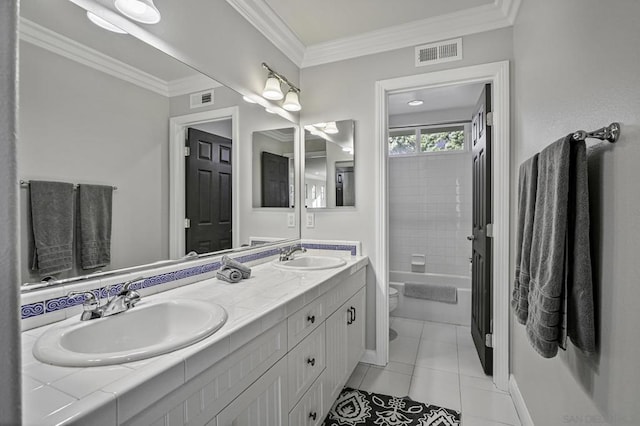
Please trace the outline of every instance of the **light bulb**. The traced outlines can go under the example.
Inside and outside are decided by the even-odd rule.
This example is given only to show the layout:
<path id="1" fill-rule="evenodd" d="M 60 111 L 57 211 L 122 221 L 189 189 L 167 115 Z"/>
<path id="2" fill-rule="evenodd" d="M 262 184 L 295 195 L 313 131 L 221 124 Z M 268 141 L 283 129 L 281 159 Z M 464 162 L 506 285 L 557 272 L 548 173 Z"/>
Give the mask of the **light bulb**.
<path id="1" fill-rule="evenodd" d="M 124 15 L 129 18 L 145 24 L 154 24 L 159 22 L 161 18 L 159 10 L 157 9 L 152 0 L 115 0 L 115 7 Z"/>
<path id="2" fill-rule="evenodd" d="M 293 112 L 301 110 L 301 106 L 299 102 L 299 98 L 298 94 L 295 90 L 291 90 L 286 94 L 285 100 L 283 104 L 283 108 L 288 111 L 293 111 Z"/>
<path id="3" fill-rule="evenodd" d="M 280 81 L 275 77 L 272 76 L 267 79 L 262 95 L 263 97 L 270 100 L 279 100 L 283 99 L 284 95 L 281 89 L 280 85 Z"/>
<path id="4" fill-rule="evenodd" d="M 87 10 L 87 16 L 90 21 L 96 25 L 104 29 L 115 33 L 122 34 L 127 34 L 127 32 L 112 24 L 106 20 L 91 12 Z"/>

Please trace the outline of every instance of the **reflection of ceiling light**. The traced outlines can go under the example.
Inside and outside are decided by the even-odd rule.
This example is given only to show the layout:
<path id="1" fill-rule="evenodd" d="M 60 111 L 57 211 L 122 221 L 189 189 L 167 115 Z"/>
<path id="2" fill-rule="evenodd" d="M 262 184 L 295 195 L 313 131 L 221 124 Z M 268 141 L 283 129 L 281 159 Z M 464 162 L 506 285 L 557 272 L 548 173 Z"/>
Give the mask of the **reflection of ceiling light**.
<path id="1" fill-rule="evenodd" d="M 351 150 L 352 149 L 348 147 L 344 147 L 341 149 L 345 152 L 350 152 Z"/>
<path id="2" fill-rule="evenodd" d="M 243 100 L 248 103 L 254 104 L 257 103 L 256 101 L 251 98 L 247 96 L 243 96 Z"/>
<path id="3" fill-rule="evenodd" d="M 87 15 L 88 19 L 96 25 L 104 29 L 115 33 L 122 34 L 127 34 L 127 32 L 114 25 L 102 18 L 87 10 Z"/>
<path id="4" fill-rule="evenodd" d="M 327 123 L 323 122 L 321 122 L 313 124 L 313 126 L 318 127 L 316 128 L 320 128 L 322 129 L 326 127 Z"/>
<path id="5" fill-rule="evenodd" d="M 423 105 L 424 103 L 424 101 L 415 99 L 417 100 L 412 100 L 407 103 L 408 105 L 413 107 Z"/>
<path id="6" fill-rule="evenodd" d="M 152 0 L 115 0 L 115 6 L 121 13 L 129 18 L 145 24 L 155 24 L 159 22 L 161 18 L 159 10 L 157 9 Z"/>
<path id="7" fill-rule="evenodd" d="M 265 98 L 271 100 L 279 100 L 283 99 L 284 95 L 282 91 L 280 86 L 280 82 L 275 76 L 271 75 L 267 79 L 262 95 Z"/>
<path id="8" fill-rule="evenodd" d="M 324 129 L 325 133 L 330 134 L 337 134 L 339 131 L 336 125 L 336 122 L 334 121 L 327 123 L 325 128 Z"/>
<path id="9" fill-rule="evenodd" d="M 301 110 L 301 106 L 299 102 L 299 98 L 298 94 L 294 89 L 290 89 L 286 96 L 283 104 L 283 108 L 288 111 L 293 111 L 293 112 Z"/>
<path id="10" fill-rule="evenodd" d="M 266 112 L 271 114 L 275 114 L 276 112 L 268 108 L 265 108 L 265 110 Z"/>

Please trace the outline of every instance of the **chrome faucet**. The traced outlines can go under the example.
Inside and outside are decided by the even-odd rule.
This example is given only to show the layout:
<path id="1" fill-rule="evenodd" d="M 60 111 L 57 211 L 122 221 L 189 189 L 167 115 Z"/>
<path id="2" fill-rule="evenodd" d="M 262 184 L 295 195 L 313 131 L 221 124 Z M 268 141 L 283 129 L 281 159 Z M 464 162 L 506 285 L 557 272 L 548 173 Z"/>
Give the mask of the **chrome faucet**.
<path id="1" fill-rule="evenodd" d="M 88 291 L 74 292 L 69 292 L 68 297 L 72 297 L 80 295 L 84 295 L 85 299 L 83 303 L 83 312 L 81 315 L 81 321 L 90 320 L 114 315 L 125 311 L 133 307 L 140 301 L 141 297 L 136 291 L 130 289 L 131 286 L 144 280 L 145 279 L 141 277 L 127 282 L 123 285 L 122 290 L 116 295 L 112 297 L 109 296 L 112 286 L 106 287 L 107 297 L 106 305 L 101 305 L 99 300 L 93 293 Z"/>
<path id="2" fill-rule="evenodd" d="M 297 245 L 287 248 L 282 248 L 280 252 L 279 261 L 284 261 L 291 260 L 293 254 L 298 251 L 305 253 L 307 250 L 301 245 Z"/>

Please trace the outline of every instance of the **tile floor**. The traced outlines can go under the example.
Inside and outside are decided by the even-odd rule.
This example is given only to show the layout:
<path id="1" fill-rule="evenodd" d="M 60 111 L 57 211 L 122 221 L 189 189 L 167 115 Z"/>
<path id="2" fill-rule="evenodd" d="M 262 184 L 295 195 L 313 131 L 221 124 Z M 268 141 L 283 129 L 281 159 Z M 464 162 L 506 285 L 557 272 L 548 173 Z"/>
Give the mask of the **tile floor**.
<path id="1" fill-rule="evenodd" d="M 397 396 L 408 396 L 415 400 L 462 411 L 462 426 L 512 425 L 520 426 L 520 422 L 510 395 L 497 389 L 493 384 L 490 377 L 485 375 L 482 369 L 471 338 L 469 327 L 390 317 L 391 328 L 397 332 L 399 336 L 390 342 L 390 361 L 385 368 L 360 363 L 347 383 L 347 386 L 367 391 Z"/>

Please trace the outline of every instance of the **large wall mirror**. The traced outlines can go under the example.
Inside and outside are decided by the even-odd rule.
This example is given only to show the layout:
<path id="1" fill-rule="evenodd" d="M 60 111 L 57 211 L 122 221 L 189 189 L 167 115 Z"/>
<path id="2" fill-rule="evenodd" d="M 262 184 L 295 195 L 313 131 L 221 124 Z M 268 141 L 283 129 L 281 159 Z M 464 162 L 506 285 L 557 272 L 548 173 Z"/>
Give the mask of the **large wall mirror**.
<path id="1" fill-rule="evenodd" d="M 253 209 L 252 190 L 252 134 L 261 132 L 286 131 L 290 146 L 285 150 L 292 158 L 298 134 L 294 123 L 277 115 L 267 113 L 261 106 L 244 102 L 241 95 L 170 56 L 131 36 L 103 30 L 88 20 L 86 10 L 67 0 L 22 0 L 21 5 L 19 84 L 20 107 L 18 166 L 20 180 L 21 282 L 38 282 L 47 275 L 59 280 L 181 258 L 193 251 L 202 254 L 244 247 L 257 240 L 267 241 L 300 238 L 298 219 L 292 225 L 287 213 L 281 211 L 264 214 Z M 110 254 L 106 265 L 94 266 L 82 263 L 80 245 L 86 242 L 81 233 L 79 196 L 72 197 L 75 224 L 61 233 L 72 233 L 74 248 L 71 268 L 51 273 L 34 263 L 34 229 L 43 226 L 39 215 L 55 204 L 53 199 L 32 200 L 32 185 L 38 181 L 67 182 L 77 186 L 100 185 L 113 188 L 109 213 L 111 217 Z"/>
<path id="2" fill-rule="evenodd" d="M 305 130 L 304 187 L 303 192 L 306 209 L 322 208 L 355 207 L 355 179 L 354 120 L 337 121 L 319 123 L 304 126 Z"/>

